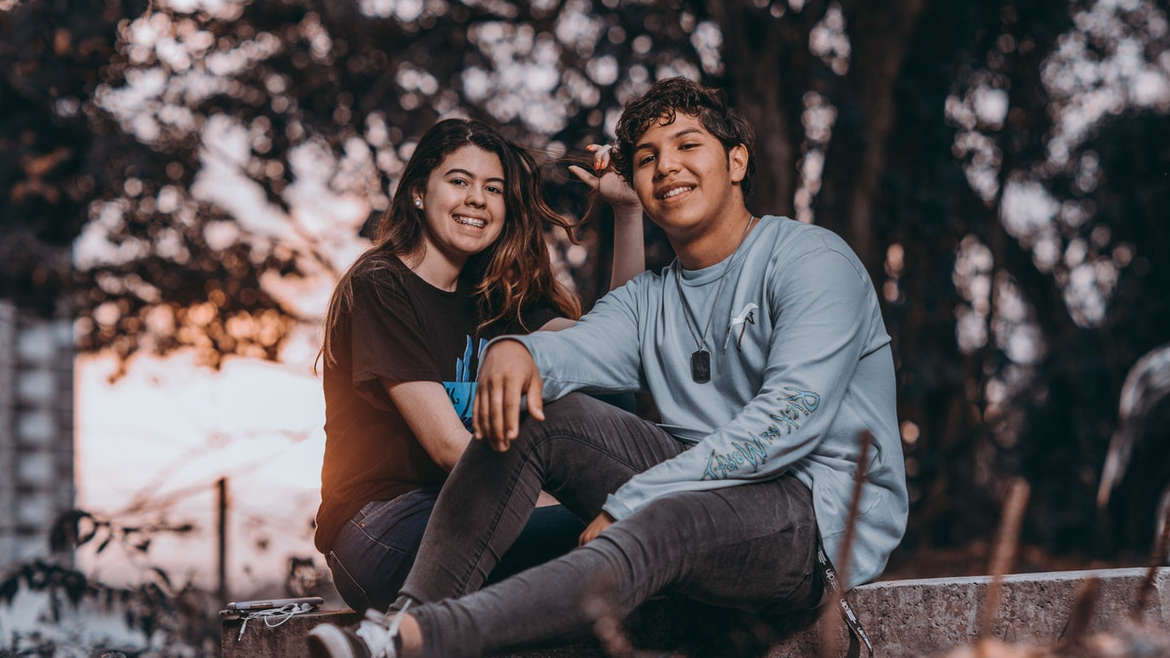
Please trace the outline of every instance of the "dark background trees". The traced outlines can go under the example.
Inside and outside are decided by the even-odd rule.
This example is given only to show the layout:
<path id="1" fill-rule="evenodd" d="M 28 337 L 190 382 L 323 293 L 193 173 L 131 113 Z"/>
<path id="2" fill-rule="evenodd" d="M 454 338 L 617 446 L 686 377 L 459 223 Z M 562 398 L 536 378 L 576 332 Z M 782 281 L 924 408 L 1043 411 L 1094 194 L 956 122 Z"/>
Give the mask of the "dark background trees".
<path id="1" fill-rule="evenodd" d="M 579 216 L 587 204 L 558 161 L 605 137 L 623 103 L 661 76 L 684 74 L 723 89 L 756 127 L 760 181 L 751 208 L 817 222 L 842 234 L 864 259 L 881 297 L 897 360 L 900 410 L 912 496 L 911 531 L 902 552 L 963 545 L 990 536 L 1003 484 L 1013 474 L 1028 477 L 1034 492 L 1024 539 L 1051 552 L 1103 557 L 1149 544 L 1156 472 L 1130 477 L 1120 504 L 1143 510 L 1104 521 L 1093 513 L 1093 497 L 1125 373 L 1142 354 L 1170 340 L 1170 233 L 1164 220 L 1170 197 L 1170 69 L 1166 9 L 1151 2 L 920 2 L 542 0 L 538 2 L 252 2 L 203 11 L 197 3 L 77 2 L 24 1 L 0 11 L 0 222 L 0 291 L 30 308 L 76 314 L 82 350 L 112 350 L 121 357 L 193 347 L 209 365 L 231 354 L 277 359 L 290 333 L 318 321 L 320 309 L 295 291 L 337 275 L 371 227 L 415 138 L 439 116 L 455 112 L 491 119 L 550 163 L 547 195 L 556 207 Z M 581 230 L 590 258 L 553 235 L 556 252 L 587 304 L 603 290 L 610 228 L 604 210 Z M 671 258 L 661 235 L 648 226 L 649 265 L 659 268 Z"/>

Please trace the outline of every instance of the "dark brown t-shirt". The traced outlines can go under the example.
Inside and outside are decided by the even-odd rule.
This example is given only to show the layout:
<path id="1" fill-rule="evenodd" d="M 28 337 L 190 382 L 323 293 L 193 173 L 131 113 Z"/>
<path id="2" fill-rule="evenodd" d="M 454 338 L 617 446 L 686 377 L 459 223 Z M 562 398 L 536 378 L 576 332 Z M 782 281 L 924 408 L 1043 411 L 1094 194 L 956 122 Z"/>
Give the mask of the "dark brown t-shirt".
<path id="1" fill-rule="evenodd" d="M 353 303 L 335 327 L 332 339 L 338 363 L 325 363 L 324 376 L 326 446 L 322 474 L 322 502 L 317 514 L 315 544 L 323 553 L 328 551 L 344 523 L 369 501 L 390 499 L 418 488 L 441 485 L 446 474 L 427 454 L 389 397 L 380 381 L 441 381 L 458 413 L 468 427 L 480 352 L 491 336 L 537 329 L 558 314 L 549 303 L 534 304 L 522 314 L 524 322 L 501 323 L 498 331 L 477 332 L 477 310 L 471 287 L 463 283 L 452 293 L 431 286 L 391 255 L 377 267 L 363 266 L 353 275 Z"/>

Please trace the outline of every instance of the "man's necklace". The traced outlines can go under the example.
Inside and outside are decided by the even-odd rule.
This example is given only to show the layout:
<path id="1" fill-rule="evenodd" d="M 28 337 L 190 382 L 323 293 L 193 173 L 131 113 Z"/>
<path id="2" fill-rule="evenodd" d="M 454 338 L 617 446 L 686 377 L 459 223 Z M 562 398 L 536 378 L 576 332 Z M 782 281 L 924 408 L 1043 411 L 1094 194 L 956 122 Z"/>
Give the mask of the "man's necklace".
<path id="1" fill-rule="evenodd" d="M 710 361 L 710 353 L 706 348 L 706 341 L 727 273 L 731 268 L 731 262 L 726 263 L 723 271 L 720 275 L 719 282 L 706 323 L 700 336 L 698 332 L 698 320 L 684 294 L 680 276 L 681 264 L 676 259 L 676 266 L 674 270 L 675 279 L 679 297 L 683 303 L 685 323 L 689 332 L 696 343 L 697 350 L 691 354 L 691 370 L 693 380 L 697 383 L 707 383 L 710 379 L 711 370 Z M 756 220 L 755 215 L 751 216 L 738 245 L 737 251 Z"/>

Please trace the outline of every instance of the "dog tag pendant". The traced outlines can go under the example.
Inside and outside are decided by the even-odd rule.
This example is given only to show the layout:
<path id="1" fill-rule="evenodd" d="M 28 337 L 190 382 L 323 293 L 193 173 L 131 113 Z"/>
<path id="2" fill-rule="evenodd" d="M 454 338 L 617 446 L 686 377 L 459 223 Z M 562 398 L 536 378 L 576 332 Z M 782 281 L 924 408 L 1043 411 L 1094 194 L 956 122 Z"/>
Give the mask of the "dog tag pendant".
<path id="1" fill-rule="evenodd" d="M 696 383 L 707 383 L 710 379 L 710 353 L 704 349 L 700 349 L 692 353 L 691 359 L 692 377 Z"/>

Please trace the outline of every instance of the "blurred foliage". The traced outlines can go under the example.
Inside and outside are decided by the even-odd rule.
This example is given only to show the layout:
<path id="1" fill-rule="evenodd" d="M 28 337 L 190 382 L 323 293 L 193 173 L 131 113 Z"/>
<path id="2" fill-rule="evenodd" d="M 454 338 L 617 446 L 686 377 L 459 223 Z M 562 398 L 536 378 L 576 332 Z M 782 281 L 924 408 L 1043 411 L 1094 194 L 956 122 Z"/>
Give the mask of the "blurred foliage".
<path id="1" fill-rule="evenodd" d="M 49 550 L 55 554 L 70 551 L 90 542 L 96 542 L 95 555 L 99 555 L 115 541 L 128 551 L 146 554 L 154 538 L 162 534 L 187 535 L 196 529 L 192 523 L 171 524 L 163 521 L 141 525 L 127 525 L 112 519 L 98 517 L 84 510 L 72 509 L 59 515 L 49 532 Z M 169 587 L 169 580 L 165 572 L 158 572 Z"/>
<path id="2" fill-rule="evenodd" d="M 952 546 L 990 535 L 1006 476 L 1024 475 L 1034 487 L 1024 539 L 1053 549 L 1102 553 L 1148 544 L 1152 516 L 1112 528 L 1093 517 L 1093 494 L 1126 372 L 1139 357 L 1170 338 L 1170 232 L 1164 218 L 1170 203 L 1170 60 L 1165 8 L 1149 1 L 829 1 L 408 0 L 226 2 L 214 13 L 196 2 L 29 1 L 0 12 L 0 222 L 0 293 L 32 308 L 77 315 L 82 350 L 111 349 L 121 357 L 193 346 L 211 366 L 230 353 L 276 358 L 291 329 L 317 318 L 273 282 L 332 277 L 352 260 L 355 232 L 368 236 L 415 138 L 440 116 L 457 113 L 489 119 L 552 163 L 606 137 L 623 103 L 660 77 L 681 74 L 723 88 L 758 130 L 759 179 L 752 210 L 813 220 L 842 234 L 864 259 L 881 297 L 895 352 L 912 509 L 904 555 L 922 546 Z M 590 259 L 558 242 L 556 249 L 587 304 L 602 290 L 608 269 L 610 225 L 604 216 L 582 229 Z M 555 207 L 579 216 L 586 204 L 561 167 L 549 167 L 546 194 Z M 303 207 L 314 170 L 324 169 L 318 201 L 347 217 L 348 224 L 321 227 Z M 97 227 L 108 243 L 105 256 L 69 267 L 69 245 Z M 659 231 L 648 225 L 648 265 L 659 268 L 672 257 Z M 1129 482 L 1130 501 L 1153 497 L 1152 475 Z M 264 219 L 241 213 L 232 195 L 249 198 Z M 245 183 L 227 195 L 217 188 L 230 179 Z"/>
<path id="3" fill-rule="evenodd" d="M 208 613 L 212 604 L 209 595 L 188 585 L 174 590 L 160 569 L 158 578 L 135 587 L 112 587 L 91 579 L 81 572 L 56 564 L 35 560 L 11 569 L 0 575 L 0 610 L 20 605 L 22 618 L 36 611 L 36 626 L 12 626 L 0 646 L 0 654 L 27 656 L 77 656 L 132 655 L 205 656 L 216 655 L 219 639 L 219 620 Z"/>
<path id="4" fill-rule="evenodd" d="M 166 510 L 154 513 L 155 521 L 131 524 L 76 508 L 60 514 L 49 529 L 50 560 L 35 560 L 12 566 L 0 574 L 0 620 L 8 624 L 6 637 L 0 644 L 0 655 L 89 656 L 108 655 L 217 656 L 221 639 L 219 610 L 225 603 L 216 592 L 194 585 L 192 572 L 182 584 L 151 559 L 152 542 L 157 558 L 158 539 L 189 536 L 197 529 L 190 523 L 168 523 Z M 327 568 L 317 566 L 314 556 L 287 556 L 287 574 L 279 588 L 255 593 L 256 599 L 314 596 L 335 597 Z M 75 550 L 88 546 L 96 559 L 112 544 L 120 547 L 138 568 L 138 584 L 116 587 L 67 566 Z"/>

